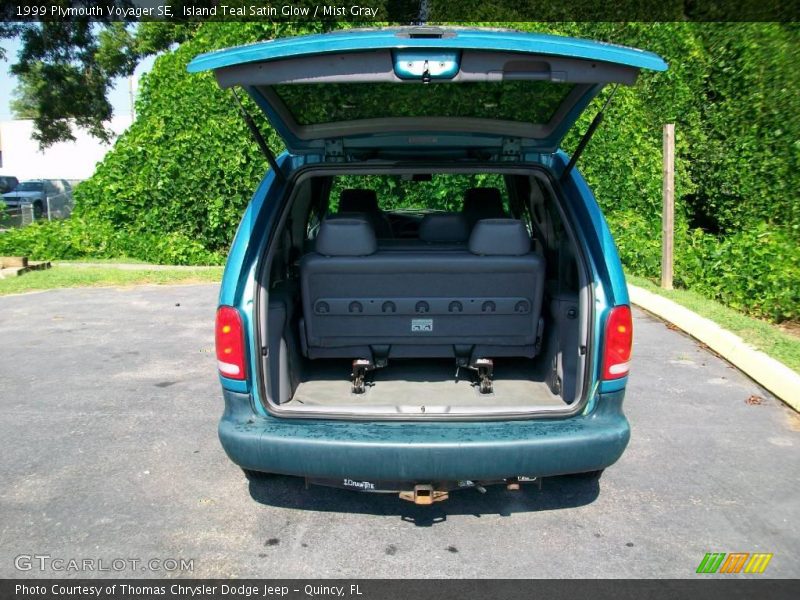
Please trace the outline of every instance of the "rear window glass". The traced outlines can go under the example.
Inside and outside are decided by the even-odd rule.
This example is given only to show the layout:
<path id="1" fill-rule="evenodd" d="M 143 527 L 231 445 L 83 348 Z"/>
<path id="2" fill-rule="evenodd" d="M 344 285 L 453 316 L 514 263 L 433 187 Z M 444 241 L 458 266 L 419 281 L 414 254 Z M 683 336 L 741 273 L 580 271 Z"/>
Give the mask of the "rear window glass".
<path id="1" fill-rule="evenodd" d="M 333 213 L 338 211 L 339 198 L 342 191 L 349 188 L 357 188 L 375 190 L 380 210 L 395 212 L 400 211 L 426 212 L 431 211 L 461 211 L 466 190 L 473 187 L 495 187 L 499 189 L 503 198 L 504 207 L 508 212 L 508 201 L 505 183 L 502 174 L 474 174 L 470 175 L 436 174 L 428 181 L 414 181 L 402 176 L 392 175 L 349 175 L 334 177 L 330 195 L 329 212 Z"/>
<path id="2" fill-rule="evenodd" d="M 547 124 L 575 85 L 540 81 L 504 81 L 497 82 L 431 83 L 336 83 L 314 84 L 279 84 L 272 87 L 300 126 L 375 118 L 426 117 L 495 119 L 538 124 Z"/>

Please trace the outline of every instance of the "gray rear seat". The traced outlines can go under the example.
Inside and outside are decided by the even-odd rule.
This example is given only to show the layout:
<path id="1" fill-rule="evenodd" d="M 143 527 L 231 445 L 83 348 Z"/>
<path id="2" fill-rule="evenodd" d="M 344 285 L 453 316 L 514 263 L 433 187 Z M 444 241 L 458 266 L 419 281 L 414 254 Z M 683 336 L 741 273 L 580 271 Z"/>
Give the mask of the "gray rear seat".
<path id="1" fill-rule="evenodd" d="M 465 193 L 462 209 L 462 213 L 467 220 L 470 230 L 480 220 L 486 219 L 505 218 L 506 214 L 503 208 L 502 196 L 500 190 L 495 187 L 477 187 L 468 189 Z"/>
<path id="2" fill-rule="evenodd" d="M 424 216 L 419 226 L 418 239 L 404 239 L 378 240 L 378 249 L 392 251 L 466 250 L 470 232 L 466 218 L 461 213 L 433 213 Z"/>
<path id="3" fill-rule="evenodd" d="M 462 251 L 381 251 L 368 221 L 344 218 L 323 221 L 317 240 L 316 252 L 304 256 L 301 262 L 301 291 L 303 310 L 301 333 L 305 354 L 311 358 L 440 357 L 460 356 L 483 357 L 518 356 L 532 357 L 537 353 L 545 270 L 544 259 L 530 251 L 531 241 L 522 223 L 512 219 L 490 220 L 478 223 L 470 236 L 468 248 Z"/>
<path id="4" fill-rule="evenodd" d="M 340 195 L 338 213 L 361 213 L 372 224 L 377 238 L 381 239 L 393 237 L 391 223 L 388 218 L 380 209 L 377 200 L 376 192 L 373 190 L 357 188 L 343 189 Z"/>
<path id="5" fill-rule="evenodd" d="M 434 213 L 425 215 L 420 224 L 419 231 L 419 239 L 428 243 L 466 243 L 470 235 L 470 229 L 469 224 L 465 216 L 460 213 Z"/>

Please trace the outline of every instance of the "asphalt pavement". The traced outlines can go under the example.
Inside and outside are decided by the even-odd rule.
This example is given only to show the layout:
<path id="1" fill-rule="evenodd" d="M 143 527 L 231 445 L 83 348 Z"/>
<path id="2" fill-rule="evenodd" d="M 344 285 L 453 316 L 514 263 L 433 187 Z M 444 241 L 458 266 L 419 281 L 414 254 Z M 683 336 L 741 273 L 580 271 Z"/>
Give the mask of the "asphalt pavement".
<path id="1" fill-rule="evenodd" d="M 217 288 L 211 285 L 59 290 L 0 298 L 0 577 L 173 577 L 692 577 L 706 552 L 766 552 L 774 555 L 762 577 L 797 577 L 800 554 L 800 416 L 687 336 L 636 310 L 634 357 L 625 408 L 634 432 L 627 453 L 594 484 L 560 477 L 543 481 L 543 489 L 456 491 L 448 502 L 422 508 L 389 496 L 306 486 L 300 478 L 280 477 L 249 480 L 225 456 L 215 434 L 223 404 L 215 372 L 213 325 Z M 73 570 L 69 559 L 93 561 L 93 569 Z"/>

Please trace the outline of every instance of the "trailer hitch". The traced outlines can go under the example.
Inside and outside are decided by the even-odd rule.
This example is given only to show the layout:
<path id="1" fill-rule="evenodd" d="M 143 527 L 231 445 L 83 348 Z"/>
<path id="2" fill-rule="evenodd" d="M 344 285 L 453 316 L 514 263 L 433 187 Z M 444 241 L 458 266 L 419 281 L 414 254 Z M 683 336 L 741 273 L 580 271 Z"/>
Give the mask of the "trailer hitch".
<path id="1" fill-rule="evenodd" d="M 399 492 L 399 497 L 404 500 L 413 502 L 418 505 L 430 505 L 435 502 L 444 501 L 449 499 L 449 491 L 437 490 L 430 484 L 419 484 L 414 486 L 413 490 Z"/>
<path id="2" fill-rule="evenodd" d="M 318 485 L 352 490 L 369 493 L 398 494 L 400 499 L 419 505 L 425 505 L 429 506 L 435 503 L 448 500 L 451 493 L 457 490 L 472 489 L 482 494 L 486 494 L 488 486 L 503 485 L 507 491 L 518 492 L 524 485 L 532 484 L 542 490 L 542 478 L 535 476 L 521 476 L 488 480 L 466 480 L 436 481 L 429 483 L 415 483 L 408 481 L 391 481 L 365 480 L 357 478 L 305 478 L 306 488 L 310 485 Z"/>

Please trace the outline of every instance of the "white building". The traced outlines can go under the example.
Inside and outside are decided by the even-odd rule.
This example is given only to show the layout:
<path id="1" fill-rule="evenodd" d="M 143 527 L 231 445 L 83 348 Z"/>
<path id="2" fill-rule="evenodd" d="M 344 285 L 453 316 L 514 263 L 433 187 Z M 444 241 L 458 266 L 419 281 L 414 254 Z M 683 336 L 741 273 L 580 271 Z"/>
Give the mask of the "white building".
<path id="1" fill-rule="evenodd" d="M 72 128 L 76 141 L 57 143 L 40 152 L 37 140 L 33 140 L 33 120 L 18 120 L 0 121 L 0 175 L 16 176 L 19 181 L 30 179 L 51 179 L 84 180 L 92 175 L 98 162 L 102 160 L 117 138 L 131 123 L 131 115 L 121 115 L 113 118 L 108 127 L 114 134 L 114 138 L 110 144 L 104 144 L 80 128 Z"/>

